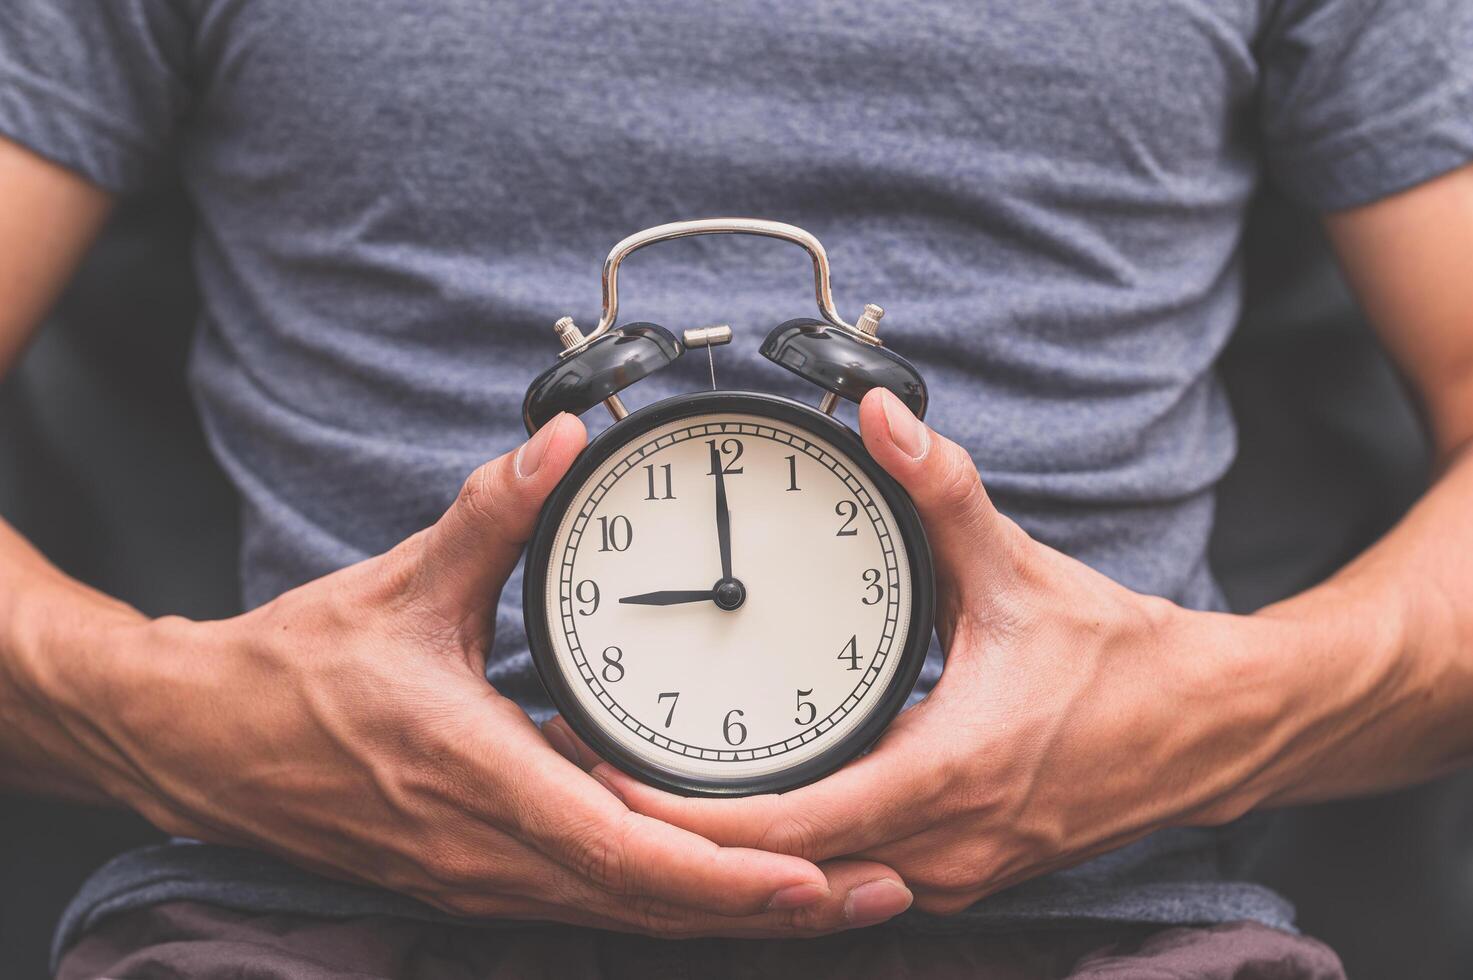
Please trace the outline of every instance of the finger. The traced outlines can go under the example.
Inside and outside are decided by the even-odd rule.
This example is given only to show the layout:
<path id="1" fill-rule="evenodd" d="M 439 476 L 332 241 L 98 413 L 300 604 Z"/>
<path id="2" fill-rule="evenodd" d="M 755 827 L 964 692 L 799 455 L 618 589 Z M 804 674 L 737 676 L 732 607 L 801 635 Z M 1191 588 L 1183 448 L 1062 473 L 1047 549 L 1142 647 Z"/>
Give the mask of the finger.
<path id="1" fill-rule="evenodd" d="M 723 916 L 698 913 L 676 906 L 655 907 L 645 911 L 655 915 L 653 925 L 657 933 L 693 936 L 718 935 L 749 938 L 766 937 L 806 937 L 880 924 L 905 911 L 913 903 L 914 895 L 892 868 L 874 861 L 842 859 L 824 863 L 821 867 L 829 884 L 829 893 L 822 901 L 797 909 L 771 909 L 749 916 Z"/>
<path id="2" fill-rule="evenodd" d="M 917 507 L 940 568 L 955 576 L 974 574 L 996 578 L 1012 569 L 1022 532 L 994 509 L 969 452 L 919 421 L 893 393 L 879 387 L 867 393 L 860 406 L 860 425 L 867 450 L 905 489 Z"/>
<path id="3" fill-rule="evenodd" d="M 412 540 L 418 545 L 416 583 L 417 591 L 452 622 L 461 622 L 488 611 L 520 557 L 544 501 L 586 443 L 586 431 L 578 417 L 563 413 L 551 420 L 521 447 L 479 467 L 465 482 L 455 501 L 437 523 Z"/>
<path id="4" fill-rule="evenodd" d="M 605 896 L 602 905 L 593 901 L 587 906 L 596 910 L 612 928 L 669 937 L 723 936 L 746 938 L 808 937 L 880 924 L 908 909 L 915 897 L 892 868 L 872 861 L 845 859 L 825 863 L 822 868 L 829 885 L 829 894 L 819 902 L 795 909 L 768 909 L 752 915 L 728 916 L 697 911 L 663 902 L 631 906 L 629 902 Z"/>
<path id="5" fill-rule="evenodd" d="M 604 763 L 595 767 L 591 773 L 625 801 L 632 810 L 691 831 L 719 844 L 771 850 L 817 860 L 862 852 L 914 834 L 937 819 L 936 804 L 944 782 L 945 755 L 924 732 L 921 706 L 902 715 L 873 751 L 818 782 L 784 793 L 733 799 L 705 799 L 678 797 L 645 784 Z"/>
<path id="6" fill-rule="evenodd" d="M 545 722 L 541 726 L 544 736 L 560 754 L 585 771 L 590 770 L 604 760 L 576 734 L 561 715 L 557 715 Z"/>
<path id="7" fill-rule="evenodd" d="M 807 937 L 878 924 L 906 910 L 915 898 L 892 868 L 872 861 L 840 860 L 823 865 L 831 892 L 823 901 L 798 909 L 771 909 L 750 915 L 729 916 L 693 909 L 657 899 L 637 900 L 600 890 L 555 863 L 531 867 L 526 877 L 538 885 L 526 896 L 471 893 L 437 903 L 451 911 L 465 916 L 548 920 L 623 932 L 634 932 L 664 938 L 690 938 L 708 936 L 783 938 Z"/>
<path id="8" fill-rule="evenodd" d="M 630 811 L 613 793 L 554 751 L 524 715 L 521 724 L 499 732 L 496 746 L 483 744 L 480 750 L 500 770 L 494 785 L 506 788 L 504 802 L 511 810 L 512 834 L 602 889 L 616 894 L 651 898 L 726 915 L 756 914 L 783 895 L 785 903 L 815 902 L 829 894 L 825 876 L 813 863 L 795 856 L 745 848 L 721 847 L 698 835 Z"/>

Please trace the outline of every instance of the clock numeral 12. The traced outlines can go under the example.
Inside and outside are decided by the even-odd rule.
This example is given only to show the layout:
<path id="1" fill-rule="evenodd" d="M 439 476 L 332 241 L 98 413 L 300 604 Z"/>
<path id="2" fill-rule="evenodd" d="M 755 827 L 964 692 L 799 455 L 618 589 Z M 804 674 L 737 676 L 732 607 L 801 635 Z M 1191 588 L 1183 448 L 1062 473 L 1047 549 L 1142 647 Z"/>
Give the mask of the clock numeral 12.
<path id="1" fill-rule="evenodd" d="M 669 499 L 675 499 L 672 488 L 672 464 L 664 464 L 660 467 L 663 471 L 664 477 L 664 491 L 663 496 L 657 497 L 656 492 L 655 464 L 649 464 L 644 466 L 647 476 L 648 492 L 646 500 Z"/>
<path id="2" fill-rule="evenodd" d="M 735 465 L 741 457 L 744 450 L 743 443 L 737 438 L 728 438 L 721 441 L 719 455 L 731 455 L 731 461 L 723 463 L 722 473 L 727 475 L 743 474 L 743 468 Z M 715 449 L 717 445 L 715 440 L 707 440 L 708 446 Z M 714 466 L 708 474 L 715 477 Z"/>
<path id="3" fill-rule="evenodd" d="M 849 666 L 845 669 L 850 670 L 859 670 L 859 655 L 857 647 L 857 635 L 852 636 L 836 659 L 849 661 Z"/>
<path id="4" fill-rule="evenodd" d="M 611 551 L 622 552 L 627 550 L 632 543 L 632 525 L 628 518 L 622 515 L 618 515 L 611 517 L 602 517 L 598 518 L 601 528 L 602 540 L 600 552 L 607 552 Z"/>

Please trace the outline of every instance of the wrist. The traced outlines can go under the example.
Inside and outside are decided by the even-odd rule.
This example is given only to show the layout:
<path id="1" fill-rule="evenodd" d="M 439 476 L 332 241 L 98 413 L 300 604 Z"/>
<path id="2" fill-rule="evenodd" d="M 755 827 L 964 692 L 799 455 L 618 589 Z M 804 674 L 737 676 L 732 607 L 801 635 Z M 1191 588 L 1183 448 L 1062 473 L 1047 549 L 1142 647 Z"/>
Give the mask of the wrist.
<path id="1" fill-rule="evenodd" d="M 1373 780 L 1372 752 L 1395 743 L 1395 716 L 1425 696 L 1436 680 L 1410 668 L 1404 655 L 1408 645 L 1404 621 L 1387 602 L 1356 593 L 1352 583 L 1325 585 L 1250 615 L 1182 611 L 1173 621 L 1175 651 L 1194 651 L 1195 684 L 1205 694 L 1202 706 L 1216 747 L 1206 780 L 1214 788 L 1196 823 L 1225 823 L 1255 808 L 1310 802 L 1384 787 Z M 1387 727 L 1381 738 L 1366 738 L 1378 725 Z"/>
<path id="2" fill-rule="evenodd" d="M 1194 797 L 1181 822 L 1190 825 L 1221 825 L 1275 800 L 1295 774 L 1289 761 L 1306 728 L 1323 714 L 1313 675 L 1297 652 L 1308 643 L 1299 621 L 1180 609 L 1166 620 L 1164 648 L 1180 662 L 1187 676 L 1181 719 L 1192 735 L 1183 744 L 1194 754 Z"/>

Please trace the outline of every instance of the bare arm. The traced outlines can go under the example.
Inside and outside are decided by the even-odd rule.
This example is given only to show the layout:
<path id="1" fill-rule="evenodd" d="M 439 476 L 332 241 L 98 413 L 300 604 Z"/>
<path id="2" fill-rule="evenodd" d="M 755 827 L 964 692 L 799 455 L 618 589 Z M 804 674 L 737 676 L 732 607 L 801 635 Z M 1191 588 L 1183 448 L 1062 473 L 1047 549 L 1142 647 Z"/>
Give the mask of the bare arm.
<path id="1" fill-rule="evenodd" d="M 994 509 L 967 451 L 917 421 L 888 392 L 870 392 L 859 413 L 867 448 L 916 501 L 937 559 L 938 630 L 949 653 L 945 672 L 926 701 L 900 715 L 872 752 L 822 781 L 786 794 L 737 800 L 685 800 L 640 784 L 580 748 L 580 760 L 638 810 L 728 844 L 755 843 L 815 859 L 853 853 L 884 862 L 902 873 L 924 911 L 951 913 L 998 889 L 1112 849 L 1166 826 L 1223 824 L 1256 807 L 1372 792 L 1430 778 L 1473 760 L 1473 168 L 1329 221 L 1330 229 L 1350 278 L 1420 396 L 1435 434 L 1441 475 L 1419 503 L 1382 541 L 1321 586 L 1250 616 L 1191 611 L 1127 589 L 1034 539 Z"/>
<path id="2" fill-rule="evenodd" d="M 98 232 L 112 205 L 107 194 L 74 174 L 0 138 L 0 274 L 0 377 L 9 371 L 30 336 Z"/>
<path id="3" fill-rule="evenodd" d="M 85 766 L 58 744 L 45 709 L 25 693 L 17 666 L 42 643 L 41 637 L 59 609 L 73 609 L 80 621 L 98 625 L 141 618 L 135 612 L 63 576 L 0 519 L 0 787 L 49 792 L 97 801 L 106 799 L 85 773 Z M 107 194 L 68 171 L 9 142 L 0 139 L 0 377 L 9 370 L 101 226 L 112 204 Z"/>
<path id="4" fill-rule="evenodd" d="M 203 624 L 169 616 L 155 621 L 66 577 L 0 521 L 0 787 L 129 805 L 169 833 L 258 848 L 333 876 L 385 886 L 462 915 L 544 919 L 661 934 L 795 935 L 869 924 L 900 912 L 910 899 L 880 907 L 849 902 L 850 892 L 895 873 L 871 861 L 843 860 L 824 865 L 756 850 L 727 848 L 635 813 L 554 749 L 523 711 L 485 683 L 497 594 L 517 562 L 542 502 L 581 448 L 585 434 L 578 419 L 559 415 L 530 441 L 477 469 L 441 520 L 385 553 L 310 583 L 238 618 Z M 12 362 L 108 211 L 105 195 L 23 151 L 0 142 L 0 363 Z"/>
<path id="5" fill-rule="evenodd" d="M 1379 790 L 1422 780 L 1473 761 L 1473 167 L 1466 168 L 1385 200 L 1328 217 L 1327 228 L 1351 284 L 1418 397 L 1432 434 L 1438 468 L 1435 483 L 1405 518 L 1377 544 L 1322 585 L 1259 614 L 1295 626 L 1299 637 L 1300 682 L 1306 715 L 1318 719 L 1264 776 L 1263 794 L 1268 803 L 1297 802 Z"/>

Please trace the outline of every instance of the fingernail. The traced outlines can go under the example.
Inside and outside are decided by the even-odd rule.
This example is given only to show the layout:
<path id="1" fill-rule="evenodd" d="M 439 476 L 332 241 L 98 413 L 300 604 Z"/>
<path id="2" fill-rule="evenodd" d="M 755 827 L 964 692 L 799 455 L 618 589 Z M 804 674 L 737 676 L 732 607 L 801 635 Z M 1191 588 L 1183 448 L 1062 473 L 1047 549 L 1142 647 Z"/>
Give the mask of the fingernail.
<path id="1" fill-rule="evenodd" d="M 906 910 L 912 902 L 912 893 L 905 887 L 892 879 L 878 879 L 857 886 L 848 893 L 845 903 L 845 918 L 850 925 L 858 927 L 872 925 L 885 921 Z"/>
<path id="2" fill-rule="evenodd" d="M 579 761 L 576 748 L 566 734 L 561 730 L 560 726 L 547 722 L 541 728 L 544 737 L 557 752 L 569 761 L 576 765 Z"/>
<path id="3" fill-rule="evenodd" d="M 600 765 L 591 770 L 590 774 L 602 784 L 611 793 L 622 802 L 626 802 L 622 794 L 601 770 L 604 766 Z"/>
<path id="4" fill-rule="evenodd" d="M 766 906 L 768 911 L 777 911 L 797 909 L 817 903 L 829 894 L 829 888 L 818 884 L 809 882 L 785 887 L 776 892 Z"/>
<path id="5" fill-rule="evenodd" d="M 515 471 L 520 479 L 527 479 L 534 475 L 540 466 L 547 447 L 556 431 L 564 420 L 566 414 L 560 413 L 544 425 L 518 450 L 514 462 Z"/>
<path id="6" fill-rule="evenodd" d="M 906 454 L 917 460 L 923 458 L 929 447 L 929 434 L 926 428 L 892 392 L 883 391 L 882 398 L 883 408 L 892 441 Z"/>

